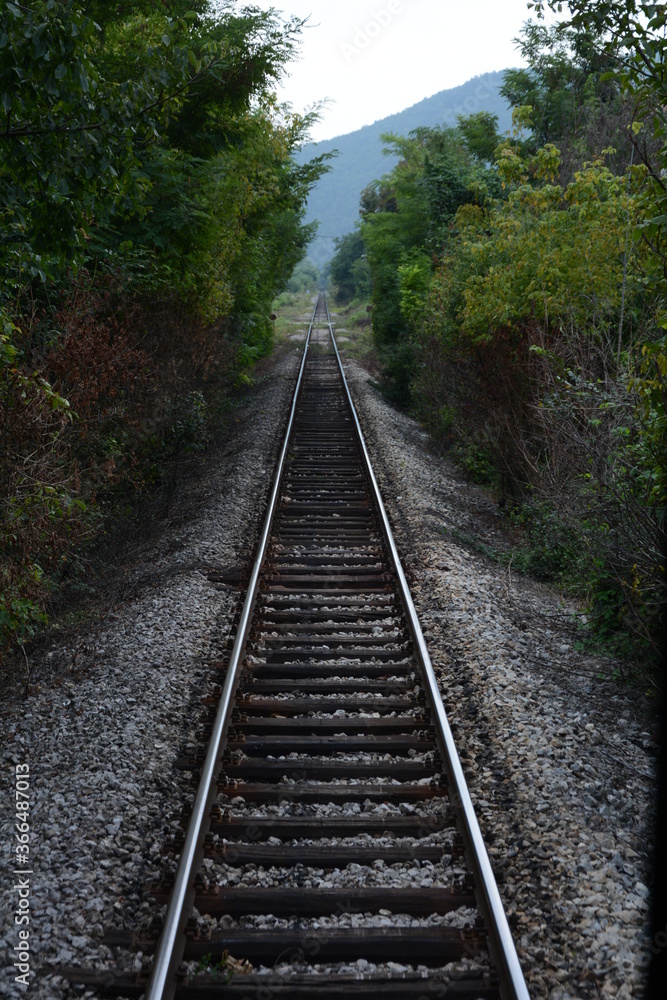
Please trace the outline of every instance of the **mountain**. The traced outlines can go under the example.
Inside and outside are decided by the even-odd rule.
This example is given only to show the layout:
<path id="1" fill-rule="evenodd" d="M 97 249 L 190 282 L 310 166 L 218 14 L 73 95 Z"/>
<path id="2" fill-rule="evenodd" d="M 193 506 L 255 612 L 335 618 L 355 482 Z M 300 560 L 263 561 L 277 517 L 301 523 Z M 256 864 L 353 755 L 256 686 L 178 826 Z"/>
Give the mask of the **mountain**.
<path id="1" fill-rule="evenodd" d="M 322 177 L 311 193 L 307 206 L 306 221 L 319 220 L 318 234 L 309 250 L 309 257 L 320 267 L 333 255 L 335 238 L 352 230 L 357 219 L 360 193 L 367 184 L 391 170 L 397 158 L 383 155 L 380 135 L 387 132 L 405 135 L 419 126 L 456 125 L 456 115 L 487 111 L 498 115 L 500 133 L 510 130 L 511 114 L 505 99 L 498 93 L 503 81 L 504 70 L 475 77 L 461 86 L 440 92 L 402 111 L 348 134 L 318 143 L 306 144 L 297 155 L 298 162 L 305 162 L 316 155 L 337 150 L 339 155 L 331 162 L 331 171 Z"/>

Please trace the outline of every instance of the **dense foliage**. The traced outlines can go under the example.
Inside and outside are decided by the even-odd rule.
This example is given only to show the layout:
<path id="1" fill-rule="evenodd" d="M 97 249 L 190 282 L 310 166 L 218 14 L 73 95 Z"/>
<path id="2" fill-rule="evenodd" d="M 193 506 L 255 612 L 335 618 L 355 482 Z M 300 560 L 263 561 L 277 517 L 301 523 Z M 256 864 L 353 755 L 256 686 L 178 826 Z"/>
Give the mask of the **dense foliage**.
<path id="1" fill-rule="evenodd" d="M 392 399 L 412 408 L 476 479 L 492 485 L 524 541 L 515 563 L 558 584 L 588 594 L 596 637 L 640 661 L 656 652 L 659 643 L 667 489 L 665 398 L 665 227 L 667 223 L 664 6 L 627 3 L 570 4 L 574 17 L 551 28 L 528 23 L 519 42 L 529 68 L 506 73 L 503 91 L 513 106 L 514 128 L 504 137 L 497 136 L 493 117 L 482 113 L 461 118 L 457 129 L 418 129 L 405 139 L 386 136 L 388 149 L 399 152 L 400 164 L 362 193 L 360 231 L 342 242 L 331 270 L 342 293 L 357 293 L 353 272 L 363 258 L 370 268 L 374 336 L 385 365 L 385 388 Z"/>
<path id="2" fill-rule="evenodd" d="M 304 292 L 308 293 L 317 290 L 320 285 L 320 271 L 308 258 L 300 262 L 294 270 L 287 284 L 286 289 L 288 293 L 296 294 Z"/>
<path id="3" fill-rule="evenodd" d="M 0 101 L 5 115 L 0 136 L 0 548 L 0 650 L 29 634 L 43 617 L 46 595 L 72 567 L 77 542 L 93 533 L 108 500 L 121 483 L 141 486 L 156 476 L 160 461 L 179 447 L 200 448 L 206 437 L 207 418 L 253 360 L 271 346 L 271 299 L 285 285 L 313 233 L 302 221 L 308 190 L 324 169 L 322 157 L 299 166 L 292 156 L 305 140 L 311 120 L 277 106 L 272 89 L 298 44 L 301 22 L 264 12 L 200 0 L 103 0 L 28 0 L 21 2 L 0 3 Z"/>

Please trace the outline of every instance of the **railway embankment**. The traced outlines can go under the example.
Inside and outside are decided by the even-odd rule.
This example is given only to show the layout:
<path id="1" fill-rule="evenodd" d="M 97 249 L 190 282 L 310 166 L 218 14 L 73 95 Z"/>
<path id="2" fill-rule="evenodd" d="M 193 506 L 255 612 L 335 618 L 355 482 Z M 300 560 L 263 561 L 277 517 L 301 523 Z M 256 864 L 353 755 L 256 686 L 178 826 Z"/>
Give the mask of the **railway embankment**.
<path id="1" fill-rule="evenodd" d="M 578 651 L 571 607 L 555 593 L 490 562 L 457 539 L 466 535 L 492 536 L 501 529 L 485 494 L 464 482 L 447 460 L 433 455 L 417 424 L 384 403 L 358 363 L 348 363 L 352 391 L 402 556 L 410 569 L 412 589 L 452 723 L 462 750 L 463 764 L 509 914 L 532 996 L 558 999 L 639 996 L 647 947 L 648 867 L 654 742 L 636 692 L 609 680 L 609 662 Z M 175 825 L 188 784 L 174 765 L 193 742 L 201 701 L 210 686 L 205 660 L 229 635 L 240 595 L 232 583 L 213 582 L 214 571 L 231 572 L 247 561 L 268 486 L 299 358 L 296 339 L 249 397 L 226 449 L 182 498 L 185 515 L 125 568 L 130 597 L 81 633 L 47 651 L 32 666 L 33 693 L 4 704 L 2 760 L 6 777 L 20 764 L 29 763 L 32 870 L 29 929 L 31 974 L 63 964 L 101 967 L 116 959 L 103 940 L 105 928 L 134 929 L 145 915 L 142 886 L 159 872 L 159 849 Z M 55 972 L 30 987 L 36 1000 L 58 1000 L 77 995 Z M 9 962 L 0 974 L 0 993 L 9 997 L 25 995 Z M 8 955 L 16 942 L 13 907 L 6 907 L 0 943 Z M 3 844 L 12 841 L 14 817 L 7 807 L 2 818 Z M 8 853 L 3 858 L 3 885 L 13 886 Z"/>

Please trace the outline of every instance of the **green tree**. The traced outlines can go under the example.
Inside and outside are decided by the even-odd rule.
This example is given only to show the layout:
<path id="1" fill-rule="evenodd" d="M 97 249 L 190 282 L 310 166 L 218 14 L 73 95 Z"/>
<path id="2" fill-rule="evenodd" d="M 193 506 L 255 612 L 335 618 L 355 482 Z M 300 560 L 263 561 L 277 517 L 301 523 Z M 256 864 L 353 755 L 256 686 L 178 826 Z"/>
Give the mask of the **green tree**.
<path id="1" fill-rule="evenodd" d="M 567 4 L 570 12 L 569 28 L 580 35 L 596 38 L 596 54 L 611 65 L 610 73 L 620 88 L 632 98 L 633 120 L 628 135 L 633 145 L 635 160 L 643 164 L 650 179 L 643 202 L 644 221 L 635 231 L 635 236 L 645 243 L 650 252 L 643 276 L 645 287 L 653 292 L 657 305 L 654 333 L 643 346 L 643 364 L 634 384 L 641 398 L 640 412 L 646 444 L 655 456 L 655 465 L 663 511 L 661 520 L 664 546 L 664 506 L 667 500 L 667 344 L 665 331 L 667 327 L 667 118 L 667 78 L 665 74 L 667 59 L 667 10 L 664 5 L 634 0 L 607 0 L 603 3 L 592 5 L 581 0 L 573 0 Z M 541 15 L 546 6 L 557 7 L 556 0 L 528 4 Z"/>
<path id="2" fill-rule="evenodd" d="M 314 290 L 318 288 L 320 280 L 320 273 L 318 267 L 311 261 L 306 259 L 299 262 L 294 269 L 287 284 L 287 291 L 294 293 L 300 293 Z"/>
<path id="3" fill-rule="evenodd" d="M 357 281 L 355 274 L 355 267 L 364 258 L 365 250 L 363 241 L 360 232 L 356 230 L 336 239 L 336 251 L 331 262 L 330 276 L 336 288 L 336 293 L 342 300 L 349 301 L 358 294 Z"/>
<path id="4" fill-rule="evenodd" d="M 519 43 L 529 67 L 506 74 L 505 93 L 515 109 L 513 133 L 498 143 L 491 116 L 461 117 L 458 130 L 422 130 L 402 140 L 389 137 L 401 159 L 396 169 L 362 192 L 360 229 L 371 271 L 374 333 L 385 365 L 385 383 L 392 399 L 407 402 L 472 475 L 493 485 L 526 528 L 529 549 L 516 556 L 526 568 L 587 594 L 598 636 L 643 659 L 655 652 L 662 578 L 659 552 L 665 536 L 665 350 L 661 329 L 666 289 L 664 281 L 665 171 L 665 10 L 657 5 L 621 0 L 607 4 L 572 3 L 569 24 L 526 24 Z"/>
<path id="5" fill-rule="evenodd" d="M 163 127 L 167 107 L 204 67 L 193 70 L 189 22 L 154 16 L 146 21 L 134 47 L 142 51 L 134 73 L 118 78 L 104 76 L 104 58 L 95 58 L 101 31 L 92 19 L 84 15 L 73 0 L 35 0 L 27 7 L 5 2 L 0 9 L 0 99 L 7 118 L 1 134 L 0 193 L 4 279 L 12 289 L 26 277 L 41 276 L 58 264 L 82 261 L 86 236 L 96 218 L 105 216 L 114 206 L 140 206 L 146 182 L 139 169 L 138 150 Z M 222 58 L 219 51 L 210 51 L 207 68 Z"/>
<path id="6" fill-rule="evenodd" d="M 457 115 L 457 128 L 469 153 L 484 165 L 491 164 L 494 160 L 494 152 L 500 141 L 498 133 L 498 116 L 485 111 L 481 111 L 467 116 Z"/>
<path id="7" fill-rule="evenodd" d="M 414 360 L 410 340 L 410 323 L 415 314 L 414 281 L 421 287 L 447 243 L 453 221 L 460 206 L 469 203 L 484 202 L 497 186 L 497 178 L 471 154 L 460 131 L 445 127 L 416 130 L 406 138 L 389 135 L 384 137 L 386 148 L 401 158 L 392 172 L 362 192 L 360 229 L 371 277 L 374 336 L 385 362 L 385 388 L 390 397 L 403 404 L 409 403 Z"/>
<path id="8" fill-rule="evenodd" d="M 533 153 L 548 143 L 557 143 L 562 153 L 562 169 L 566 183 L 590 154 L 613 146 L 617 153 L 608 163 L 617 172 L 623 172 L 630 161 L 630 146 L 627 133 L 630 109 L 623 97 L 617 81 L 608 77 L 613 65 L 613 54 L 601 50 L 599 32 L 592 22 L 586 31 L 576 30 L 563 22 L 549 27 L 539 23 L 527 22 L 516 42 L 523 57 L 528 63 L 528 68 L 507 70 L 501 92 L 512 107 L 531 106 L 531 134 L 523 140 L 523 151 Z"/>

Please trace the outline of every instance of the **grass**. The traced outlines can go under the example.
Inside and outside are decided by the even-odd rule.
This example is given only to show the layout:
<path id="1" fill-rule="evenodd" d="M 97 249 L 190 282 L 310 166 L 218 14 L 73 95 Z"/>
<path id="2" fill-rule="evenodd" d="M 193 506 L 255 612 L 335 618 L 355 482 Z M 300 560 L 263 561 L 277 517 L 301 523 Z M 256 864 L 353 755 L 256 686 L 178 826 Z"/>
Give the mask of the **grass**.
<path id="1" fill-rule="evenodd" d="M 511 517 L 506 534 L 508 544 L 506 548 L 491 546 L 474 536 L 454 528 L 444 529 L 451 538 L 517 575 L 556 587 L 562 595 L 575 601 L 581 610 L 572 616 L 572 625 L 577 634 L 572 648 L 581 653 L 610 657 L 617 661 L 610 674 L 600 675 L 599 680 L 614 680 L 632 685 L 643 684 L 653 676 L 650 647 L 637 637 L 633 639 L 624 624 L 622 595 L 610 581 L 602 578 L 592 579 L 576 548 L 576 539 L 571 538 L 555 518 L 536 517 L 533 523 L 524 513 L 523 518 Z"/>
<path id="2" fill-rule="evenodd" d="M 341 354 L 360 362 L 372 371 L 377 372 L 379 366 L 372 335 L 371 324 L 366 302 L 356 301 L 349 303 L 340 303 L 329 297 L 329 304 L 331 317 Z M 274 301 L 273 310 L 276 316 L 274 323 L 275 344 L 278 348 L 288 346 L 292 335 L 306 332 L 316 301 L 316 291 L 295 293 L 284 292 Z"/>
<path id="3" fill-rule="evenodd" d="M 284 292 L 273 302 L 273 311 L 276 316 L 274 323 L 274 338 L 276 346 L 283 347 L 287 345 L 291 335 L 306 332 L 309 320 L 312 315 L 316 298 L 316 292 L 304 293 L 294 293 Z"/>
<path id="4" fill-rule="evenodd" d="M 374 374 L 378 374 L 379 366 L 377 354 L 372 334 L 372 325 L 365 301 L 354 300 L 348 303 L 338 302 L 333 299 L 330 303 L 331 317 L 342 354 L 357 361 L 367 368 Z"/>

